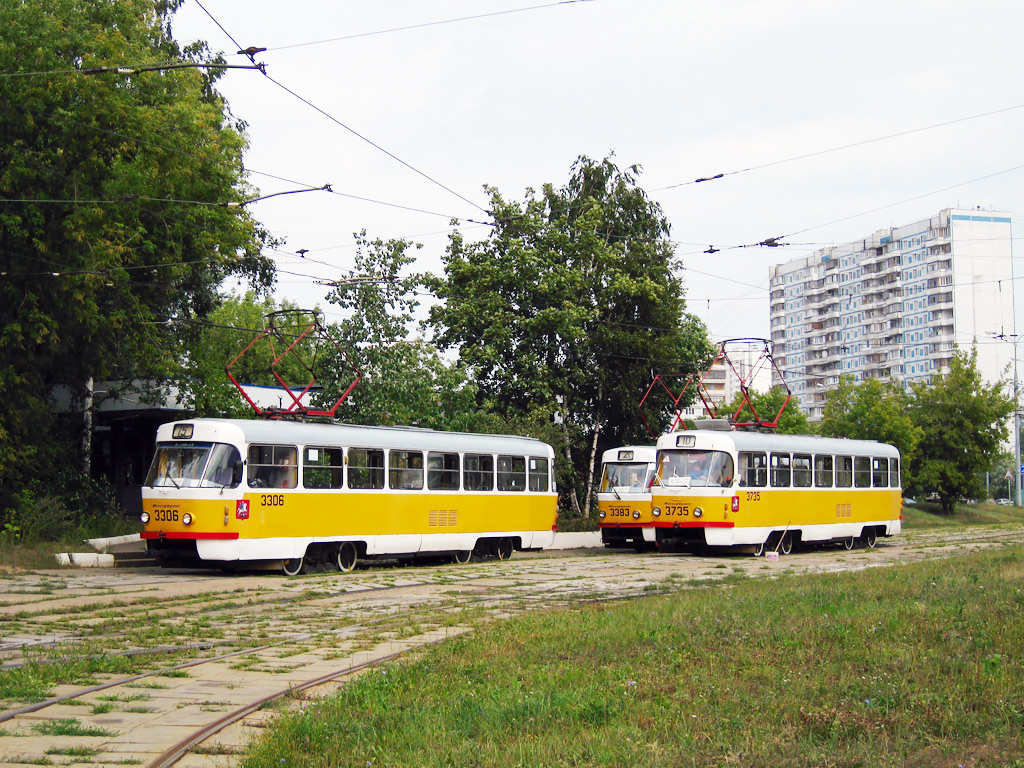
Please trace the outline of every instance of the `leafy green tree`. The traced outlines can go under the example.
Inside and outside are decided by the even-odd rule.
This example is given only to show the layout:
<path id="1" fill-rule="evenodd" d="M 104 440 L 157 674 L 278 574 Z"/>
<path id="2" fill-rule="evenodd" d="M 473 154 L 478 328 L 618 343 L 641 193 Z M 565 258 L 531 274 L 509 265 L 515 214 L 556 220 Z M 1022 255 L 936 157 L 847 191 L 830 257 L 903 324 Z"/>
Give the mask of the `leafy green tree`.
<path id="1" fill-rule="evenodd" d="M 243 295 L 228 295 L 205 321 L 195 320 L 192 325 L 197 338 L 188 348 L 180 387 L 185 407 L 201 416 L 253 418 L 253 410 L 226 375 L 226 365 L 233 363 L 231 373 L 242 385 L 281 386 L 271 373 L 273 359 L 281 358 L 276 368 L 286 383 L 292 386 L 304 387 L 310 379 L 310 372 L 300 361 L 308 365 L 313 361 L 318 350 L 313 336 L 299 341 L 293 353 L 285 355 L 286 348 L 312 317 L 287 300 L 278 305 L 270 296 L 261 297 L 251 290 Z M 283 333 L 283 340 L 264 335 L 268 315 L 283 311 L 290 312 Z"/>
<path id="2" fill-rule="evenodd" d="M 476 403 L 476 389 L 460 365 L 444 359 L 433 345 L 412 337 L 420 277 L 405 273 L 415 260 L 409 249 L 419 246 L 404 240 L 370 240 L 364 231 L 356 234 L 357 246 L 353 269 L 337 281 L 327 301 L 341 309 L 345 317 L 329 329 L 347 359 L 337 356 L 326 358 L 324 385 L 318 404 L 330 407 L 352 382 L 352 365 L 362 373 L 361 382 L 339 409 L 338 417 L 353 423 L 380 425 L 412 424 L 442 430 L 478 431 L 479 410 Z"/>
<path id="3" fill-rule="evenodd" d="M 792 396 L 778 419 L 778 424 L 774 431 L 780 434 L 811 434 L 813 429 L 805 414 L 799 409 L 799 398 Z M 782 387 L 774 386 L 766 392 L 750 392 L 750 399 L 759 417 L 765 420 L 773 420 L 786 402 L 786 392 Z M 719 416 L 727 416 L 739 422 L 754 420 L 748 403 L 744 402 L 742 393 L 738 393 L 729 404 L 719 408 Z"/>
<path id="4" fill-rule="evenodd" d="M 588 514 L 596 460 L 602 446 L 649 439 L 636 407 L 655 372 L 674 373 L 702 370 L 710 364 L 715 352 L 700 321 L 685 313 L 684 291 L 666 217 L 636 183 L 637 166 L 622 171 L 608 157 L 600 162 L 581 156 L 572 167 L 568 183 L 561 189 L 547 183 L 540 194 L 529 189 L 523 202 L 506 201 L 495 188 L 488 188 L 493 227 L 487 239 L 470 243 L 458 231 L 452 234 L 445 258 L 445 276 L 427 282 L 443 302 L 429 310 L 439 348 L 458 350 L 461 362 L 469 368 L 479 387 L 479 401 L 506 418 L 545 410 L 561 425 L 560 456 L 574 468 L 564 489 L 573 512 Z"/>
<path id="5" fill-rule="evenodd" d="M 934 376 L 931 382 L 912 384 L 913 398 L 910 414 L 913 420 L 922 430 L 922 438 L 911 467 L 909 492 L 938 494 L 944 514 L 953 514 L 958 500 L 984 497 L 983 473 L 991 466 L 1008 434 L 1007 418 L 1013 411 L 1012 398 L 1005 396 L 1003 382 L 985 384 L 977 367 L 977 349 L 973 348 L 970 355 L 960 350 L 952 357 L 948 374 Z"/>
<path id="6" fill-rule="evenodd" d="M 180 0 L 29 0 L 0 3 L 0 126 L 0 345 L 0 388 L 6 393 L 0 405 L 0 495 L 15 493 L 26 476 L 41 476 L 56 456 L 68 457 L 68 447 L 57 440 L 47 399 L 56 386 L 66 386 L 80 402 L 86 402 L 92 380 L 150 378 L 173 372 L 181 339 L 169 319 L 206 315 L 217 303 L 217 287 L 227 276 L 237 276 L 262 289 L 273 284 L 273 265 L 260 254 L 269 237 L 240 203 L 255 195 L 245 181 L 242 156 L 246 141 L 214 87 L 218 70 L 170 69 L 130 74 L 88 74 L 91 69 L 195 61 L 207 56 L 201 43 L 182 50 L 171 35 L 170 20 Z"/>
<path id="7" fill-rule="evenodd" d="M 878 441 L 892 445 L 899 449 L 905 468 L 911 465 L 923 434 L 910 411 L 911 396 L 898 381 L 883 382 L 877 379 L 868 379 L 858 384 L 852 377 L 844 374 L 835 390 L 828 393 L 823 417 L 818 426 L 819 435 Z"/>

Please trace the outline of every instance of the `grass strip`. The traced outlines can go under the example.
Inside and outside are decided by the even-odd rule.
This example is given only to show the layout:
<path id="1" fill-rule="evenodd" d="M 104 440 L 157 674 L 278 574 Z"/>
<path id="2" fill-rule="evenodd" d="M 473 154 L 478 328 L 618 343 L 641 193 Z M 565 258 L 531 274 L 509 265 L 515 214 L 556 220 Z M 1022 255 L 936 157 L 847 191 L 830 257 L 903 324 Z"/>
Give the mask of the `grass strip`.
<path id="1" fill-rule="evenodd" d="M 358 678 L 330 698 L 308 704 L 301 713 L 287 714 L 246 754 L 242 768 L 317 768 L 321 766 L 646 766 L 1024 766 L 1024 659 L 1024 548 L 1014 547 L 988 553 L 850 573 L 743 579 L 615 604 L 543 611 L 489 626 Z"/>

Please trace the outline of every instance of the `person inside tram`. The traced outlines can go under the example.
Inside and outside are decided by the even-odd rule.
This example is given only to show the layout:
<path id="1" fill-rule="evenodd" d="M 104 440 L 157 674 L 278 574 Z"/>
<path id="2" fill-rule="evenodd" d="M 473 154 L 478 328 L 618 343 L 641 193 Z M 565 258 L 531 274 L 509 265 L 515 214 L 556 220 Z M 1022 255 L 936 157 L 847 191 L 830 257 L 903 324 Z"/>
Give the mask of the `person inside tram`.
<path id="1" fill-rule="evenodd" d="M 270 486 L 277 488 L 295 488 L 297 484 L 297 475 L 294 456 L 290 454 L 286 454 L 278 459 L 278 465 L 271 476 Z"/>
<path id="2" fill-rule="evenodd" d="M 705 485 L 707 482 L 710 462 L 710 458 L 707 452 L 702 451 L 691 454 L 691 464 L 689 469 L 690 485 Z"/>

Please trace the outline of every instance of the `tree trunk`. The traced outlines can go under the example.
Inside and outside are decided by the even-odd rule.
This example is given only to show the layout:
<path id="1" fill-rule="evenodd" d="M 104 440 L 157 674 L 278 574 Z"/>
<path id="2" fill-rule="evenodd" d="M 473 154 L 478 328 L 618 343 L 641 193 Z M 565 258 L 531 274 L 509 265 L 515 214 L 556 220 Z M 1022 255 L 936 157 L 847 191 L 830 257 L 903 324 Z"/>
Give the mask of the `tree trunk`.
<path id="1" fill-rule="evenodd" d="M 573 464 L 571 452 L 571 443 L 568 430 L 566 414 L 562 413 L 562 418 L 561 423 L 564 441 L 563 444 L 566 461 L 571 468 Z M 576 491 L 575 484 L 571 484 L 569 490 L 569 500 L 574 516 L 581 516 L 581 512 L 578 497 Z"/>
<path id="2" fill-rule="evenodd" d="M 596 454 L 599 436 L 601 431 L 601 425 L 597 424 L 593 432 L 593 437 L 591 446 L 586 488 L 587 488 L 585 513 L 586 517 L 590 516 L 593 493 L 595 462 L 596 464 Z"/>
<path id="3" fill-rule="evenodd" d="M 93 428 L 93 404 L 94 400 L 93 389 L 93 380 L 91 376 L 86 379 L 82 402 L 83 422 L 83 427 L 81 444 L 82 462 L 81 469 L 84 476 L 88 477 L 91 473 L 91 459 Z"/>

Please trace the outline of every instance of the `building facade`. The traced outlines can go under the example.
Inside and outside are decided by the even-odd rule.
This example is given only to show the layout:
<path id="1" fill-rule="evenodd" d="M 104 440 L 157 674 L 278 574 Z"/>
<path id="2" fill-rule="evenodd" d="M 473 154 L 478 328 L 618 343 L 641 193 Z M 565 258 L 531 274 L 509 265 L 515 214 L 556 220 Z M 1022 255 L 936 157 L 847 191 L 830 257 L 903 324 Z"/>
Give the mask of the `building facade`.
<path id="1" fill-rule="evenodd" d="M 828 392 L 836 387 L 842 374 L 851 375 L 858 382 L 869 378 L 894 379 L 905 383 L 930 380 L 932 375 L 945 373 L 957 348 L 968 350 L 977 340 L 979 370 L 988 382 L 1002 378 L 1014 353 L 992 336 L 1015 334 L 1010 214 L 978 210 L 945 209 L 929 219 L 878 231 L 863 240 L 816 250 L 812 255 L 770 267 L 770 325 L 774 357 L 789 387 L 812 422 L 821 419 Z"/>

